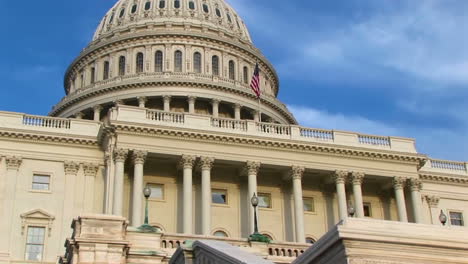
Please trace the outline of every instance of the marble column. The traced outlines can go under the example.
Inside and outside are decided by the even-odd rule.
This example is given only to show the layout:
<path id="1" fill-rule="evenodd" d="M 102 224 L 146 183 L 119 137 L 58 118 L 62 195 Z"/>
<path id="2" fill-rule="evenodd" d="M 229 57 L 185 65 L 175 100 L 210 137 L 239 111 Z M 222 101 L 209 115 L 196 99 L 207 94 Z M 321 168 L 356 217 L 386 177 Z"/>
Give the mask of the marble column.
<path id="1" fill-rule="evenodd" d="M 337 196 L 338 197 L 339 215 L 340 220 L 343 220 L 347 218 L 348 214 L 345 185 L 347 176 L 348 176 L 348 172 L 347 171 L 337 170 L 333 175 L 336 186 Z"/>
<path id="2" fill-rule="evenodd" d="M 356 216 L 359 218 L 363 218 L 365 217 L 364 212 L 364 208 L 362 190 L 362 185 L 365 175 L 363 172 L 352 172 L 352 179 L 353 191 L 355 202 Z"/>
<path id="3" fill-rule="evenodd" d="M 100 114 L 102 110 L 103 109 L 101 105 L 97 105 L 93 107 L 94 115 L 94 121 L 100 121 Z"/>
<path id="4" fill-rule="evenodd" d="M 163 109 L 165 112 L 169 112 L 171 111 L 170 104 L 171 100 L 171 96 L 167 95 L 163 96 L 163 101 L 164 105 Z"/>
<path id="5" fill-rule="evenodd" d="M 84 179 L 84 212 L 93 212 L 94 210 L 95 185 L 96 176 L 98 172 L 100 167 L 99 164 L 89 163 L 84 163 L 83 165 Z"/>
<path id="6" fill-rule="evenodd" d="M 405 198 L 404 191 L 405 184 L 407 179 L 403 177 L 394 177 L 393 182 L 394 189 L 397 206 L 399 221 L 404 222 L 408 222 L 408 218 L 407 215 Z"/>
<path id="7" fill-rule="evenodd" d="M 241 120 L 241 105 L 239 104 L 235 104 L 234 108 L 235 118 L 237 120 Z"/>
<path id="8" fill-rule="evenodd" d="M 136 98 L 138 99 L 139 108 L 145 108 L 146 106 L 147 98 L 143 96 L 141 97 Z"/>
<path id="9" fill-rule="evenodd" d="M 294 208 L 295 230 L 296 242 L 301 243 L 305 243 L 304 219 L 303 199 L 302 186 L 302 179 L 305 168 L 297 166 L 293 166 L 291 170 L 292 183 L 294 200 Z"/>
<path id="10" fill-rule="evenodd" d="M 201 188 L 202 204 L 201 208 L 202 212 L 202 235 L 210 235 L 211 231 L 211 204 L 212 200 L 211 193 L 211 170 L 214 162 L 214 158 L 208 157 L 201 157 L 199 165 L 201 172 Z"/>
<path id="11" fill-rule="evenodd" d="M 190 96 L 188 97 L 189 113 L 191 114 L 195 114 L 195 107 L 196 97 L 194 96 Z"/>
<path id="12" fill-rule="evenodd" d="M 256 122 L 260 122 L 260 112 L 257 110 L 253 110 L 254 121 Z"/>
<path id="13" fill-rule="evenodd" d="M 193 194 L 192 190 L 193 186 L 193 181 L 192 177 L 193 167 L 196 157 L 187 155 L 182 155 L 179 165 L 183 172 L 183 233 L 188 234 L 193 234 Z"/>
<path id="14" fill-rule="evenodd" d="M 75 118 L 78 119 L 83 119 L 84 115 L 82 112 L 79 112 L 75 114 Z"/>
<path id="15" fill-rule="evenodd" d="M 220 100 L 216 99 L 212 99 L 212 114 L 214 118 L 218 118 L 219 116 L 219 108 Z"/>
<path id="16" fill-rule="evenodd" d="M 114 188 L 113 211 L 113 215 L 123 216 L 123 207 L 124 185 L 124 166 L 128 153 L 128 149 L 115 149 L 114 152 L 115 171 L 114 184 Z"/>
<path id="17" fill-rule="evenodd" d="M 422 214 L 422 201 L 421 194 L 420 192 L 422 188 L 422 181 L 416 178 L 411 178 L 410 181 L 410 185 L 412 202 L 413 212 L 415 223 L 423 223 Z"/>
<path id="18" fill-rule="evenodd" d="M 246 174 L 248 178 L 248 191 L 247 204 L 248 202 L 247 208 L 249 208 L 249 232 L 251 235 L 254 231 L 254 209 L 252 205 L 251 204 L 251 197 L 252 199 L 254 193 L 258 195 L 257 190 L 257 175 L 261 165 L 259 162 L 251 161 L 247 161 L 246 165 L 244 169 Z"/>
<path id="19" fill-rule="evenodd" d="M 439 214 L 440 212 L 438 206 L 440 199 L 440 197 L 432 195 L 433 196 L 425 196 L 425 198 L 428 204 L 430 210 L 431 218 L 431 224 L 440 225 L 442 225 L 439 220 Z"/>
<path id="20" fill-rule="evenodd" d="M 139 226 L 143 224 L 143 192 L 144 164 L 146 159 L 147 153 L 146 151 L 134 151 L 132 156 L 134 165 L 133 193 L 132 202 L 132 213 L 131 222 L 133 226 Z"/>

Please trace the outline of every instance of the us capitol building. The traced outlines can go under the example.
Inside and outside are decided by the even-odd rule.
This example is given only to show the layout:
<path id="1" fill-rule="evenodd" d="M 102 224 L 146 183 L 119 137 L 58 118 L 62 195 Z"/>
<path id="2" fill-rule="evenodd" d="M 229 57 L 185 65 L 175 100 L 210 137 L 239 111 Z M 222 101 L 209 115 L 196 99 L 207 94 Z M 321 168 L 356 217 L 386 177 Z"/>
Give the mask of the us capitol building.
<path id="1" fill-rule="evenodd" d="M 36 116 L 20 113 L 0 112 L 0 263 L 171 263 L 197 256 L 193 263 L 243 263 L 204 260 L 201 254 L 222 244 L 236 247 L 228 250 L 218 249 L 218 256 L 236 249 L 256 256 L 266 263 L 291 263 L 299 256 L 301 263 L 468 263 L 468 230 L 463 227 L 468 213 L 468 166 L 466 162 L 436 160 L 417 152 L 414 139 L 301 127 L 284 104 L 278 100 L 279 78 L 273 66 L 253 44 L 246 25 L 234 10 L 222 0 L 120 0 L 108 12 L 101 21 L 91 42 L 70 65 L 64 77 L 65 97 L 55 105 L 48 116 Z M 258 231 L 271 242 L 267 243 L 249 241 L 248 236 L 254 232 L 255 218 L 251 198 L 255 194 L 258 198 Z M 260 68 L 261 108 L 259 112 L 257 97 L 249 86 L 257 62 Z M 142 192 L 147 185 L 151 191 L 148 201 L 149 223 L 157 231 L 144 233 L 139 228 L 144 222 L 146 200 Z M 348 262 L 323 260 L 330 253 L 348 258 Z M 304 258 L 321 256 L 323 261 L 305 262 Z"/>

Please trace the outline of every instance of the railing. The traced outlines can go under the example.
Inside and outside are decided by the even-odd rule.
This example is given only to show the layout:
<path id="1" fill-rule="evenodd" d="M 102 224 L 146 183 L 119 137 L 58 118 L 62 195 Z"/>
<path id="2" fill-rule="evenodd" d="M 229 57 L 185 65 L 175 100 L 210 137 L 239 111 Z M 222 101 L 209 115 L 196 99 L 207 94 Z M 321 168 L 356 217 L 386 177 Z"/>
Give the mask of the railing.
<path id="1" fill-rule="evenodd" d="M 262 133 L 278 135 L 287 135 L 287 136 L 291 135 L 291 127 L 288 125 L 283 125 L 267 123 L 257 123 L 257 131 L 261 132 Z"/>
<path id="2" fill-rule="evenodd" d="M 243 131 L 247 131 L 247 122 L 242 120 L 238 120 L 219 118 L 212 118 L 211 121 L 211 126 L 219 128 L 230 129 Z"/>
<path id="3" fill-rule="evenodd" d="M 318 129 L 306 128 L 300 128 L 300 133 L 301 137 L 312 138 L 313 138 L 324 141 L 334 141 L 334 138 L 333 131 L 322 130 Z"/>
<path id="4" fill-rule="evenodd" d="M 185 117 L 183 113 L 179 113 L 167 112 L 155 110 L 147 110 L 146 114 L 146 118 L 153 121 L 165 122 L 174 123 L 181 123 L 181 124 L 185 123 Z"/>
<path id="5" fill-rule="evenodd" d="M 376 145 L 381 146 L 386 146 L 390 147 L 390 139 L 387 137 L 374 136 L 366 135 L 358 135 L 358 139 L 360 144 Z"/>
<path id="6" fill-rule="evenodd" d="M 449 170 L 460 171 L 467 171 L 466 164 L 461 162 L 446 161 L 440 160 L 431 160 L 431 166 L 432 168 Z"/>
<path id="7" fill-rule="evenodd" d="M 71 127 L 71 123 L 69 119 L 52 118 L 48 117 L 38 116 L 25 115 L 24 114 L 22 123 L 25 125 L 30 126 L 44 127 L 51 128 L 66 129 L 70 129 Z"/>

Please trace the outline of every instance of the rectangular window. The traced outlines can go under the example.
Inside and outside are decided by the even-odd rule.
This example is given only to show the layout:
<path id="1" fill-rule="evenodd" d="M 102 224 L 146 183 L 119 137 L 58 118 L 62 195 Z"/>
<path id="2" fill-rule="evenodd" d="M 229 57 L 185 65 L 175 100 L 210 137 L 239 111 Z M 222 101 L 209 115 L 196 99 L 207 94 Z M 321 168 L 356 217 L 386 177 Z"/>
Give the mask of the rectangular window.
<path id="1" fill-rule="evenodd" d="M 217 204 L 227 204 L 227 191 L 225 190 L 213 189 L 212 192 L 212 203 Z"/>
<path id="2" fill-rule="evenodd" d="M 461 212 L 449 212 L 450 217 L 450 221 L 451 225 L 456 226 L 464 226 L 463 215 Z"/>
<path id="3" fill-rule="evenodd" d="M 26 246 L 25 259 L 31 261 L 42 261 L 42 257 L 44 246 L 45 228 L 43 227 L 28 227 Z"/>
<path id="4" fill-rule="evenodd" d="M 271 194 L 265 193 L 258 193 L 258 198 L 259 202 L 258 207 L 261 208 L 272 208 L 271 201 Z"/>
<path id="5" fill-rule="evenodd" d="M 148 184 L 148 185 L 151 190 L 150 200 L 151 199 L 158 199 L 163 200 L 164 198 L 164 185 L 158 184 Z"/>
<path id="6" fill-rule="evenodd" d="M 364 216 L 367 217 L 372 217 L 372 215 L 371 204 L 369 203 L 364 203 Z"/>
<path id="7" fill-rule="evenodd" d="M 35 190 L 50 190 L 50 176 L 48 175 L 42 175 L 34 174 L 33 176 L 32 189 Z"/>
<path id="8" fill-rule="evenodd" d="M 303 207 L 305 212 L 315 212 L 315 207 L 314 198 L 308 197 L 304 197 L 303 200 Z"/>

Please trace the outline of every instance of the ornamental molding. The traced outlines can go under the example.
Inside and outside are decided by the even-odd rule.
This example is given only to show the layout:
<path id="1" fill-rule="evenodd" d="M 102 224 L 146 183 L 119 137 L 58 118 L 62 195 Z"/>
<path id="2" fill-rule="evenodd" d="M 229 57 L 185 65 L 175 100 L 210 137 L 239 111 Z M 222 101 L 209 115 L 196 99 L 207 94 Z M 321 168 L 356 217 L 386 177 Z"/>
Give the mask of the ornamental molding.
<path id="1" fill-rule="evenodd" d="M 419 174 L 420 179 L 424 182 L 434 182 L 443 184 L 458 185 L 468 185 L 468 177 L 466 176 L 462 176 L 447 174 Z"/>
<path id="2" fill-rule="evenodd" d="M 64 161 L 64 171 L 66 175 L 72 175 L 76 176 L 78 172 L 80 166 L 79 163 L 72 161 Z"/>
<path id="3" fill-rule="evenodd" d="M 337 184 L 345 184 L 349 173 L 348 171 L 341 170 L 337 170 L 333 173 L 332 178 L 333 176 L 333 181 Z"/>
<path id="4" fill-rule="evenodd" d="M 36 131 L 33 133 L 29 132 L 15 131 L 0 131 L 0 137 L 4 137 L 16 139 L 22 141 L 20 142 L 36 143 L 39 141 L 44 142 L 48 142 L 48 144 L 63 145 L 69 145 L 92 146 L 97 146 L 98 142 L 97 138 L 93 138 L 89 137 L 86 138 L 78 136 L 74 138 L 66 136 L 52 135 L 47 135 L 40 133 L 36 133 Z"/>
<path id="5" fill-rule="evenodd" d="M 305 169 L 305 167 L 301 166 L 292 166 L 291 169 L 290 174 L 293 180 L 301 180 L 303 176 Z"/>
<path id="6" fill-rule="evenodd" d="M 30 225 L 34 225 L 45 226 L 48 228 L 48 233 L 47 231 L 49 238 L 51 235 L 51 233 L 53 222 L 56 219 L 53 215 L 42 209 L 36 209 L 24 213 L 20 215 L 21 219 L 21 234 L 24 235 L 26 227 Z"/>
<path id="7" fill-rule="evenodd" d="M 6 166 L 8 170 L 18 170 L 22 163 L 22 157 L 16 156 L 8 156 L 6 157 L 5 158 L 6 162 Z"/>
<path id="8" fill-rule="evenodd" d="M 197 156 L 189 155 L 182 155 L 180 160 L 179 163 L 178 167 L 181 169 L 193 169 L 194 163 L 195 165 L 196 157 Z"/>
<path id="9" fill-rule="evenodd" d="M 243 170 L 242 174 L 246 176 L 253 175 L 257 175 L 259 171 L 261 164 L 260 162 L 254 161 L 247 161 Z"/>
<path id="10" fill-rule="evenodd" d="M 84 174 L 85 176 L 94 177 L 96 176 L 99 169 L 99 165 L 98 164 L 88 163 L 84 163 L 83 166 Z"/>
<path id="11" fill-rule="evenodd" d="M 132 159 L 134 164 L 144 164 L 147 157 L 148 152 L 146 151 L 138 150 L 134 150 L 132 155 Z"/>
<path id="12" fill-rule="evenodd" d="M 199 169 L 202 170 L 211 170 L 213 166 L 214 162 L 215 159 L 211 157 L 200 157 L 200 159 L 198 165 Z"/>
<path id="13" fill-rule="evenodd" d="M 395 190 L 403 189 L 405 187 L 407 180 L 407 178 L 403 177 L 394 177 L 393 180 L 393 186 Z"/>
<path id="14" fill-rule="evenodd" d="M 421 191 L 422 187 L 423 189 L 423 184 L 421 180 L 416 178 L 412 178 L 409 180 L 411 191 Z"/>
<path id="15" fill-rule="evenodd" d="M 223 134 L 212 134 L 195 131 L 179 130 L 175 128 L 170 129 L 161 127 L 144 127 L 121 121 L 117 124 L 113 124 L 117 131 L 133 135 L 139 135 L 160 137 L 167 138 L 179 138 L 187 141 L 210 142 L 219 142 L 229 145 L 242 145 L 261 147 L 268 149 L 278 149 L 288 151 L 294 151 L 308 153 L 312 152 L 319 153 L 323 153 L 331 156 L 360 158 L 367 160 L 382 160 L 388 162 L 411 164 L 416 165 L 424 157 L 419 154 L 415 154 L 396 152 L 387 152 L 382 150 L 360 149 L 353 147 L 336 146 L 318 143 L 308 143 L 296 142 L 289 140 L 280 140 L 246 137 L 239 137 Z"/>
<path id="16" fill-rule="evenodd" d="M 353 185 L 362 185 L 363 182 L 365 177 L 365 173 L 363 172 L 357 172 L 353 171 L 351 174 L 351 180 Z"/>
<path id="17" fill-rule="evenodd" d="M 122 149 L 118 148 L 114 150 L 114 161 L 117 162 L 125 162 L 125 161 L 127 158 L 129 150 L 127 149 Z"/>
<path id="18" fill-rule="evenodd" d="M 431 195 L 427 195 L 423 198 L 425 198 L 430 208 L 438 208 L 438 203 L 439 205 L 440 198 L 439 196 Z"/>

